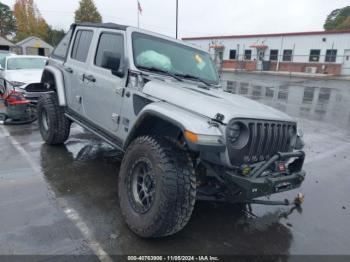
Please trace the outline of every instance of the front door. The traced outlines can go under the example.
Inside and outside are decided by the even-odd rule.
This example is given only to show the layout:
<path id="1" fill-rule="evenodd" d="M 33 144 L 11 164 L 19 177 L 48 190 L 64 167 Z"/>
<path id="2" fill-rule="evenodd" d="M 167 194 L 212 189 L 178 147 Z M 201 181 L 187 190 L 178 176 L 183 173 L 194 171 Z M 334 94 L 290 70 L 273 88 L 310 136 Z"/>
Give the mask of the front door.
<path id="1" fill-rule="evenodd" d="M 82 113 L 82 99 L 84 87 L 84 81 L 83 77 L 88 67 L 87 61 L 90 47 L 93 35 L 93 30 L 78 29 L 75 33 L 74 40 L 73 44 L 69 53 L 67 57 L 67 61 L 64 65 L 64 74 L 65 84 L 67 92 L 67 102 L 70 108 L 78 113 Z"/>
<path id="2" fill-rule="evenodd" d="M 257 49 L 257 59 L 256 68 L 259 72 L 260 71 L 263 69 L 263 62 L 265 54 L 265 51 L 262 49 Z"/>
<path id="3" fill-rule="evenodd" d="M 93 55 L 94 59 L 91 59 L 88 70 L 85 76 L 85 86 L 83 96 L 83 102 L 84 114 L 86 118 L 101 127 L 106 131 L 112 134 L 116 133 L 118 129 L 120 120 L 120 113 L 122 105 L 122 96 L 125 83 L 125 79 L 112 74 L 112 70 L 117 71 L 115 59 L 119 60 L 121 64 L 125 56 L 124 41 L 124 32 L 115 30 L 111 31 L 107 29 L 100 29 L 98 35 L 93 45 L 96 51 Z"/>
<path id="4" fill-rule="evenodd" d="M 342 68 L 342 75 L 350 75 L 350 49 L 344 51 L 344 58 Z"/>

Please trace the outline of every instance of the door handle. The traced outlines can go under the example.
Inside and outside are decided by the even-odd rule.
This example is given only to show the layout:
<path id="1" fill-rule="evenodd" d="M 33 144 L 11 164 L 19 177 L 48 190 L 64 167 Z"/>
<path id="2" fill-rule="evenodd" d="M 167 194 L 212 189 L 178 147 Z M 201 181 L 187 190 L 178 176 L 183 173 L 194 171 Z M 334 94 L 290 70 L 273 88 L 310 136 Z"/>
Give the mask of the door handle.
<path id="1" fill-rule="evenodd" d="M 83 78 L 83 82 L 85 79 L 91 82 L 96 82 L 96 78 L 92 75 L 85 75 L 84 73 Z"/>
<path id="2" fill-rule="evenodd" d="M 72 68 L 68 67 L 65 67 L 65 71 L 69 73 L 73 73 L 74 72 Z"/>

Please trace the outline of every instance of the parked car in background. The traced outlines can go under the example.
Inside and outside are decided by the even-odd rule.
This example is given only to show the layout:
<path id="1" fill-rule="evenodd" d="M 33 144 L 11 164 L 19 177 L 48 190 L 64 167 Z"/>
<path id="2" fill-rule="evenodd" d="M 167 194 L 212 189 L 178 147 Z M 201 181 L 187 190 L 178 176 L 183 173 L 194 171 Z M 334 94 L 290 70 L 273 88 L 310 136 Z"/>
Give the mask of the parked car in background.
<path id="1" fill-rule="evenodd" d="M 15 56 L 16 54 L 9 51 L 4 50 L 0 50 L 0 62 L 1 64 L 2 59 L 6 58 L 8 56 Z"/>
<path id="2" fill-rule="evenodd" d="M 25 98 L 35 103 L 38 99 L 42 90 L 42 85 L 40 85 L 42 73 L 46 63 L 47 58 L 40 56 L 8 55 L 3 58 L 1 62 L 0 73 L 0 77 L 5 79 L 18 89 L 23 91 Z"/>
<path id="3" fill-rule="evenodd" d="M 1 70 L 3 60 L 7 57 L 10 56 L 16 56 L 16 54 L 9 51 L 1 50 L 0 51 L 0 68 Z"/>

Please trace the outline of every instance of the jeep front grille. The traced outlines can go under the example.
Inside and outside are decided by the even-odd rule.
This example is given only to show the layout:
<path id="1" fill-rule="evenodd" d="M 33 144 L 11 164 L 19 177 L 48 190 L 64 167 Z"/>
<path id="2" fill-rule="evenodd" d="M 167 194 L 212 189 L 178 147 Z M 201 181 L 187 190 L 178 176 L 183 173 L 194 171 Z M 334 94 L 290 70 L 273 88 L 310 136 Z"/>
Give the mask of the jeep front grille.
<path id="1" fill-rule="evenodd" d="M 229 124 L 239 122 L 246 127 L 246 131 L 248 133 L 246 145 L 240 148 L 235 148 L 228 140 L 228 150 L 231 162 L 232 165 L 249 164 L 266 160 L 278 152 L 290 152 L 292 149 L 290 145 L 292 135 L 296 135 L 296 124 L 292 122 L 251 120 L 245 119 L 232 119 Z"/>

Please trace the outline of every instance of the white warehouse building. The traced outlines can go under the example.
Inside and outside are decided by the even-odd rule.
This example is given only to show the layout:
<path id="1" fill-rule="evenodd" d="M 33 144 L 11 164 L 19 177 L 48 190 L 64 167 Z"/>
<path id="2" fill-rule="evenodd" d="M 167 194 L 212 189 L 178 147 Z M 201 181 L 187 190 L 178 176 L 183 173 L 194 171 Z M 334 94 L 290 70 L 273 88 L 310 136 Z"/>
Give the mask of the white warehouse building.
<path id="1" fill-rule="evenodd" d="M 335 31 L 324 31 L 285 33 L 267 34 L 245 35 L 215 36 L 191 37 L 183 38 L 183 40 L 198 46 L 211 52 L 215 60 L 223 69 L 230 70 L 244 70 L 251 71 L 262 70 L 315 73 L 335 75 L 350 75 L 350 30 L 337 30 Z"/>

